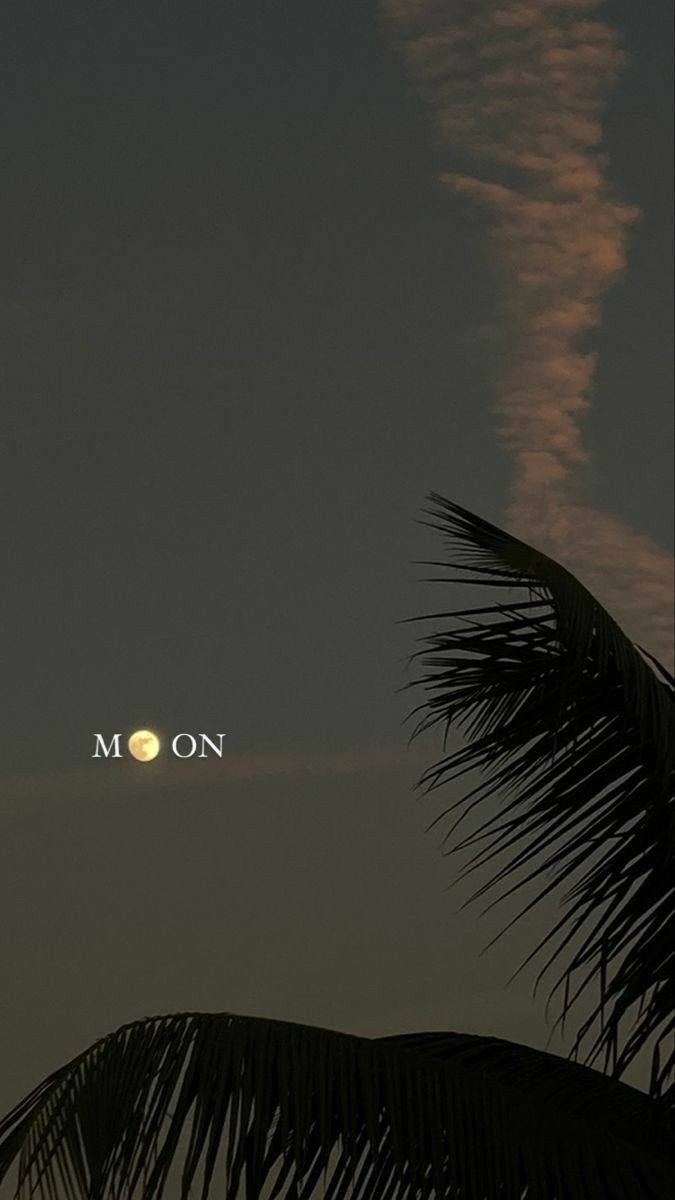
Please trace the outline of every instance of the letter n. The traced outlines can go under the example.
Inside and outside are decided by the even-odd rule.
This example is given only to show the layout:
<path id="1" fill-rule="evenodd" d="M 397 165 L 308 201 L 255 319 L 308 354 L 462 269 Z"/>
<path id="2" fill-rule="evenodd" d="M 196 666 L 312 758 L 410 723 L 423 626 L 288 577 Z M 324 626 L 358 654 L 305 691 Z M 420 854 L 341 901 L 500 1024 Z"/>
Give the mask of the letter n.
<path id="1" fill-rule="evenodd" d="M 219 744 L 217 747 L 214 741 L 205 734 L 201 732 L 200 736 L 201 740 L 201 752 L 198 757 L 203 758 L 207 757 L 205 750 L 205 744 L 208 744 L 218 757 L 222 758 L 223 746 L 223 739 L 226 735 L 222 733 L 216 735 L 219 739 Z"/>

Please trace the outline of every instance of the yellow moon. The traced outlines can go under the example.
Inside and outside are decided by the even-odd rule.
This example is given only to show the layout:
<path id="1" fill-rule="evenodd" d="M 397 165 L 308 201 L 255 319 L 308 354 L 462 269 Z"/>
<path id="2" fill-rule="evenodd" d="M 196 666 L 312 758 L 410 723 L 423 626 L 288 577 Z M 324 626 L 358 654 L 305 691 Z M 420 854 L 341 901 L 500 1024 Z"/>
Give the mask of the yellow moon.
<path id="1" fill-rule="evenodd" d="M 147 762 L 156 758 L 160 749 L 160 743 L 158 738 L 152 731 L 146 730 L 138 730 L 131 735 L 128 740 L 128 748 L 133 757 L 139 761 L 143 762 Z"/>

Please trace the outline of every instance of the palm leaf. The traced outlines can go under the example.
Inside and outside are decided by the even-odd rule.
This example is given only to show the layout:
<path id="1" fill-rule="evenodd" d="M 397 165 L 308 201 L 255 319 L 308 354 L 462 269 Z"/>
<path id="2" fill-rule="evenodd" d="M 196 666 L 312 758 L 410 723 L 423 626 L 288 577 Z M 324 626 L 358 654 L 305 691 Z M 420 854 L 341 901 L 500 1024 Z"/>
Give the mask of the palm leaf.
<path id="1" fill-rule="evenodd" d="M 420 639 L 423 676 L 410 685 L 426 692 L 413 736 L 438 725 L 465 732 L 466 745 L 429 768 L 419 782 L 430 791 L 477 768 L 484 781 L 436 819 L 452 818 L 446 838 L 454 850 L 473 851 L 465 873 L 488 868 L 491 878 L 474 892 L 472 900 L 501 887 L 501 899 L 536 883 L 540 890 L 523 911 L 548 894 L 563 896 L 563 915 L 536 952 L 546 950 L 539 980 L 554 964 L 565 963 L 551 990 L 560 997 L 561 1020 L 583 996 L 587 1011 L 578 1026 L 574 1050 L 620 1075 L 647 1046 L 653 1047 L 653 1092 L 664 1093 L 673 1077 L 675 1016 L 675 909 L 673 757 L 675 746 L 675 681 L 661 665 L 634 646 L 587 589 L 556 561 L 433 492 L 424 522 L 442 533 L 450 551 L 447 562 L 428 564 L 452 569 L 442 580 L 503 589 L 498 604 L 434 614 L 426 620 L 450 620 L 447 628 Z M 461 821 L 478 816 L 478 826 L 466 835 L 456 833 Z M 505 801 L 496 811 L 494 797 Z"/>
<path id="2" fill-rule="evenodd" d="M 102 1200 L 161 1197 L 182 1150 L 182 1194 L 235 1200 L 243 1187 L 249 1200 L 256 1200 L 266 1185 L 271 1196 L 400 1200 L 404 1198 L 534 1200 L 666 1200 L 675 1186 L 675 1171 L 665 1149 L 669 1115 L 664 1105 L 583 1066 L 503 1041 L 447 1033 L 415 1034 L 371 1040 L 295 1024 L 222 1014 L 180 1014 L 137 1021 L 104 1038 L 50 1076 L 0 1122 L 0 1184 L 14 1166 L 18 1174 L 16 1196 L 68 1200 Z"/>

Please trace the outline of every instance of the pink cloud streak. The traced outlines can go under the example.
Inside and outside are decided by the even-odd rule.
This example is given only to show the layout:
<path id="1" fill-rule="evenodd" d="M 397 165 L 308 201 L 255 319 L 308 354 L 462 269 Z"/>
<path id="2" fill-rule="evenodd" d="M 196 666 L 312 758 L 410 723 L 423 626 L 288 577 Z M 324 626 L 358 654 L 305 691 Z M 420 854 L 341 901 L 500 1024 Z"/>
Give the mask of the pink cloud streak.
<path id="1" fill-rule="evenodd" d="M 673 661 L 673 561 L 658 545 L 585 501 L 590 456 L 583 443 L 581 420 L 591 401 L 596 359 L 586 344 L 601 320 L 601 301 L 625 269 L 627 232 L 639 213 L 612 196 L 606 178 L 606 158 L 600 149 L 604 100 L 624 60 L 616 34 L 605 22 L 595 19 L 596 0 L 381 0 L 388 34 L 398 42 L 416 87 L 431 106 L 439 137 L 476 163 L 475 173 L 443 173 L 445 187 L 480 204 L 488 214 L 499 281 L 505 352 L 500 366 L 495 407 L 500 441 L 514 459 L 514 477 L 507 517 L 513 531 L 564 561 L 619 619 L 629 635 L 670 666 Z"/>

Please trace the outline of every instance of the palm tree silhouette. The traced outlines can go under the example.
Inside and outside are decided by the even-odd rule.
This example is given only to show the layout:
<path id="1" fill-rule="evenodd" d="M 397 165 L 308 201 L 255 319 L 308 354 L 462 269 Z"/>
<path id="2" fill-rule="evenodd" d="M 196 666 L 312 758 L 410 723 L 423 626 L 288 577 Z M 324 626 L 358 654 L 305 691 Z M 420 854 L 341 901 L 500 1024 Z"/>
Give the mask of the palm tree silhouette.
<path id="1" fill-rule="evenodd" d="M 557 967 L 549 998 L 559 1000 L 559 1022 L 577 1016 L 573 1061 L 497 1039 L 443 1031 L 367 1039 L 291 1023 L 220 1013 L 159 1016 L 134 1022 L 105 1037 L 51 1075 L 0 1121 L 0 1182 L 14 1172 L 18 1195 L 83 1200 L 162 1196 L 173 1169 L 181 1168 L 181 1197 L 270 1197 L 387 1200 L 662 1200 L 675 1194 L 675 1167 L 669 1146 L 675 1090 L 675 962 L 673 754 L 674 679 L 629 639 L 578 580 L 554 560 L 434 493 L 426 521 L 447 539 L 451 580 L 503 589 L 508 598 L 486 606 L 432 614 L 435 632 L 424 636 L 417 655 L 423 673 L 411 686 L 424 691 L 414 735 L 436 726 L 464 731 L 465 744 L 428 769 L 420 783 L 430 791 L 477 768 L 483 780 L 437 819 L 450 819 L 454 847 L 474 851 L 465 871 L 491 872 L 472 898 L 504 885 L 504 896 L 533 886 L 539 893 L 523 902 L 525 912 L 544 895 L 559 894 L 562 916 L 533 954 L 544 954 L 540 976 Z M 650 1095 L 628 1086 L 620 1078 L 649 1049 L 652 1055 Z M 458 836 L 458 823 L 476 818 L 475 828 Z"/>

